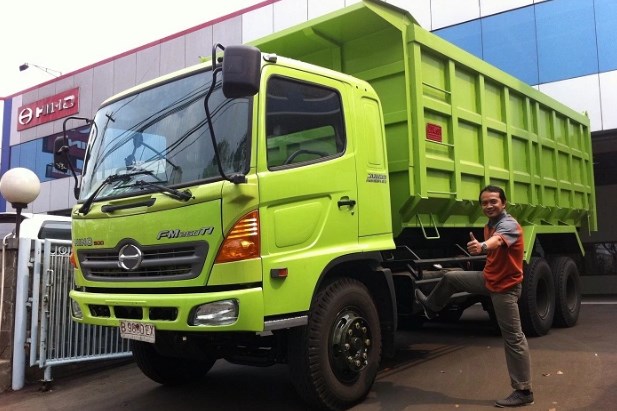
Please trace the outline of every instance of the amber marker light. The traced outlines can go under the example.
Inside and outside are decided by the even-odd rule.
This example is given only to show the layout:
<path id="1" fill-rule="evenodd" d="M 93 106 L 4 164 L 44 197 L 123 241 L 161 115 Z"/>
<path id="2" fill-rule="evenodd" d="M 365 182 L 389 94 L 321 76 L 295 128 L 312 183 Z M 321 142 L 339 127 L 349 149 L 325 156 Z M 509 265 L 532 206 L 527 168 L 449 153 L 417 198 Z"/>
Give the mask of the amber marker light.
<path id="1" fill-rule="evenodd" d="M 71 250 L 71 252 L 69 256 L 69 261 L 73 268 L 77 268 L 76 253 L 74 247 L 72 247 Z"/>
<path id="2" fill-rule="evenodd" d="M 259 215 L 258 211 L 252 211 L 237 221 L 228 234 L 220 248 L 215 263 L 221 263 L 230 262 L 259 257 L 260 249 Z"/>

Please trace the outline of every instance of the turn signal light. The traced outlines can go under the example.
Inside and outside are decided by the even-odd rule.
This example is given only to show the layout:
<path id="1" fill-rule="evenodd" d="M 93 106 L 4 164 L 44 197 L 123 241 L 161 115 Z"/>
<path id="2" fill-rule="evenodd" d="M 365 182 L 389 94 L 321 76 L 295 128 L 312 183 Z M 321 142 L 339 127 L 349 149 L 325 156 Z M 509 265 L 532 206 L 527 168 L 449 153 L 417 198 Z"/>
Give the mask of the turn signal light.
<path id="1" fill-rule="evenodd" d="M 77 268 L 76 255 L 76 253 L 74 247 L 72 247 L 71 250 L 71 252 L 69 256 L 69 261 L 73 268 Z"/>
<path id="2" fill-rule="evenodd" d="M 260 253 L 259 211 L 252 211 L 237 221 L 228 234 L 220 248 L 215 263 L 221 263 L 230 262 L 259 257 Z"/>

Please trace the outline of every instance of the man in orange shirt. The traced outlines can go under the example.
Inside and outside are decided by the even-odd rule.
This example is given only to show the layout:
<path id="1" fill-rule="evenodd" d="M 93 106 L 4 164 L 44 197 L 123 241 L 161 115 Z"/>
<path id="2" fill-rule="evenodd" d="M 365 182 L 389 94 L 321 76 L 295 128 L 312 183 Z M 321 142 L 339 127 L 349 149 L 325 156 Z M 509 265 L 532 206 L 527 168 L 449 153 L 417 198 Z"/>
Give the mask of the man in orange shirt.
<path id="1" fill-rule="evenodd" d="M 529 348 L 526 338 L 522 330 L 518 305 L 518 300 L 521 294 L 523 277 L 523 256 L 524 248 L 522 228 L 516 220 L 506 212 L 506 196 L 501 188 L 489 185 L 480 192 L 480 202 L 483 213 L 490 219 L 484 228 L 484 242 L 479 242 L 470 232 L 470 240 L 467 244 L 467 250 L 472 255 L 487 254 L 484 271 L 454 271 L 446 273 L 427 298 L 418 288 L 415 293 L 417 301 L 423 306 L 426 316 L 432 318 L 447 305 L 452 294 L 464 291 L 476 294 L 490 295 L 491 299 L 504 342 L 507 366 L 512 386 L 515 390 L 509 397 L 495 402 L 496 407 L 514 407 L 534 404 L 531 382 L 531 372 Z"/>

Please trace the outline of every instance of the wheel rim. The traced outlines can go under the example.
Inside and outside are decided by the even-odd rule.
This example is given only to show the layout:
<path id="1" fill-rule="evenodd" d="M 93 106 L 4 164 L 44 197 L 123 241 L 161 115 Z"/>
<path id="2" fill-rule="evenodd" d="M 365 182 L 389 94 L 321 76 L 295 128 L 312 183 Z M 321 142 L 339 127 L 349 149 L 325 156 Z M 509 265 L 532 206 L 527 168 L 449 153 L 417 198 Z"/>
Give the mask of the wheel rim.
<path id="1" fill-rule="evenodd" d="M 371 336 L 371 331 L 368 322 L 354 310 L 349 309 L 342 312 L 337 316 L 332 333 L 330 352 L 330 359 L 333 370 L 338 379 L 344 382 L 353 382 L 357 377 L 358 373 L 367 367 L 372 343 Z"/>
<path id="2" fill-rule="evenodd" d="M 568 276 L 566 282 L 565 297 L 567 309 L 572 312 L 577 308 L 578 304 L 578 290 L 576 282 L 572 276 Z"/>
<path id="3" fill-rule="evenodd" d="M 548 316 L 550 308 L 548 290 L 548 286 L 545 280 L 540 280 L 537 285 L 536 300 L 537 308 L 537 312 L 540 318 L 545 318 Z"/>

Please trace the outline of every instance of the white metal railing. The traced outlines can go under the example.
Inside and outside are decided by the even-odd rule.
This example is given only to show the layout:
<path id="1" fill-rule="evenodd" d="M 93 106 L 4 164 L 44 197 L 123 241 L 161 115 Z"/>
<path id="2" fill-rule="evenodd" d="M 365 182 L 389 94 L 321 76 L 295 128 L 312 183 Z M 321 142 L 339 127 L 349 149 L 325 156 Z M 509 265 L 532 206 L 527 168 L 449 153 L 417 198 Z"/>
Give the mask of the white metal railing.
<path id="1" fill-rule="evenodd" d="M 51 370 L 52 366 L 95 360 L 106 360 L 127 357 L 131 354 L 128 341 L 121 338 L 117 327 L 109 327 L 81 324 L 72 321 L 70 313 L 70 304 L 69 293 L 74 285 L 73 270 L 69 262 L 71 241 L 46 239 L 48 240 L 34 240 L 32 271 L 32 288 L 26 301 L 16 300 L 16 313 L 20 303 L 30 307 L 30 358 L 29 365 L 44 368 L 44 382 L 51 382 Z M 13 372 L 13 390 L 23 388 L 24 372 L 16 372 L 15 367 L 26 366 L 18 364 L 14 357 Z M 22 267 L 28 263 L 20 260 L 17 268 L 23 274 Z M 20 257 L 23 246 L 30 248 L 21 239 L 20 244 Z M 18 327 L 16 314 L 15 342 L 17 341 Z M 22 315 L 21 323 L 26 317 Z"/>

